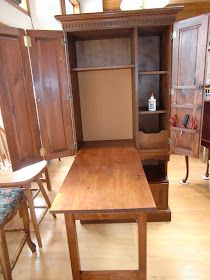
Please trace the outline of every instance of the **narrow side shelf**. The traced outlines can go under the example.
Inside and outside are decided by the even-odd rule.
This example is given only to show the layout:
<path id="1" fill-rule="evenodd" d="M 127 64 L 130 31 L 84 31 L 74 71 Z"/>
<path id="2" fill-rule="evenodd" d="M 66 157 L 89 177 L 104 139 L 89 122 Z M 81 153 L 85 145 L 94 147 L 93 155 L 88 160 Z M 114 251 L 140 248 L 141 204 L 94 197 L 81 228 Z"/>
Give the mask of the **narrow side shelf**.
<path id="1" fill-rule="evenodd" d="M 171 127 L 172 130 L 174 130 L 182 132 L 191 133 L 195 133 L 199 131 L 197 130 L 189 129 L 189 128 L 175 127 Z"/>
<path id="2" fill-rule="evenodd" d="M 140 107 L 139 110 L 139 114 L 163 114 L 169 112 L 166 110 L 162 110 L 158 108 L 157 109 L 156 111 L 149 111 L 147 107 Z"/>
<path id="3" fill-rule="evenodd" d="M 165 148 L 157 148 L 151 149 L 153 148 L 149 149 L 150 148 L 146 149 L 140 149 L 142 148 L 138 149 L 141 160 L 156 159 L 165 160 L 169 160 L 169 149 Z"/>
<path id="4" fill-rule="evenodd" d="M 173 108 L 186 109 L 193 109 L 196 107 L 194 105 L 188 104 L 190 105 L 184 104 L 186 105 L 178 104 L 171 104 L 172 109 Z"/>
<path id="5" fill-rule="evenodd" d="M 87 71 L 91 71 L 106 70 L 124 69 L 129 69 L 134 68 L 134 65 L 132 64 L 128 64 L 130 65 L 117 65 L 111 66 L 91 67 L 80 67 L 72 68 L 71 71 L 76 72 Z"/>

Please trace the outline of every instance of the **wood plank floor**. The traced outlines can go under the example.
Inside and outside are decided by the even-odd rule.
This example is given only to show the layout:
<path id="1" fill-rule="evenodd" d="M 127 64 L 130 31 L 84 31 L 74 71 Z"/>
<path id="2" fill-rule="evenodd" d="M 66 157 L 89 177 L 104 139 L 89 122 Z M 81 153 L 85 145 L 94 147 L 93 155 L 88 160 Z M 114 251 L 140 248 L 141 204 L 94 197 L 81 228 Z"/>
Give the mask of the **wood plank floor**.
<path id="1" fill-rule="evenodd" d="M 179 156 L 172 156 L 169 166 L 170 192 L 170 205 L 172 212 L 172 222 L 168 223 L 148 223 L 148 280 L 210 280 L 210 194 L 209 190 L 210 182 L 204 180 L 200 177 L 204 174 L 205 166 L 199 159 L 190 160 L 190 185 L 184 186 L 179 184 L 180 179 L 184 176 L 184 158 Z M 122 224 L 88 225 L 83 226 L 77 224 L 79 238 L 82 269 L 86 270 L 109 269 L 130 269 L 132 270 L 137 268 L 137 229 L 135 224 Z M 36 253 L 32 255 L 26 245 L 13 272 L 14 280 L 23 280 L 27 279 L 36 280 L 72 280 L 70 269 L 66 235 L 63 216 L 59 216 L 55 222 L 49 213 L 40 225 L 41 234 L 43 242 L 43 249 L 37 249 Z M 56 160 L 50 163 L 50 172 L 53 192 L 49 193 L 52 201 L 59 189 L 72 162 L 72 158 L 65 158 L 60 162 Z M 10 252 L 15 248 L 19 234 L 9 233 L 7 235 Z M 37 203 L 42 203 L 39 197 Z M 34 233 L 32 234 L 33 241 L 35 239 Z"/>

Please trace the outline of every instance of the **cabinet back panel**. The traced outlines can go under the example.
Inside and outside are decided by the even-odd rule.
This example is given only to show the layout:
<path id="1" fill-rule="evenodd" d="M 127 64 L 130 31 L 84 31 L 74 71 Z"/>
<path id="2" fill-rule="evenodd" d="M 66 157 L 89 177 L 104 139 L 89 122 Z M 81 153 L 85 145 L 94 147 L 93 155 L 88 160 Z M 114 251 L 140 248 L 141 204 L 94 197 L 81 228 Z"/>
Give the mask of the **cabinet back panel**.
<path id="1" fill-rule="evenodd" d="M 132 88 L 131 69 L 122 69 L 120 70 L 113 70 L 82 72 L 79 73 L 79 80 L 80 96 L 83 132 L 83 140 L 87 141 L 108 140 L 133 139 L 132 120 Z"/>
<path id="2" fill-rule="evenodd" d="M 152 92 L 153 93 L 155 98 L 156 98 L 156 104 L 158 108 L 159 106 L 159 88 L 160 80 L 159 75 L 140 75 L 139 78 L 139 90 L 138 101 L 139 107 L 148 107 L 148 100 L 151 96 Z"/>
<path id="3" fill-rule="evenodd" d="M 109 66 L 120 65 L 131 64 L 130 43 L 130 39 L 126 38 L 120 38 L 118 39 L 108 39 L 98 40 L 80 41 L 76 42 L 77 62 L 77 67 L 81 67 L 102 66 Z"/>
<path id="4" fill-rule="evenodd" d="M 160 37 L 159 35 L 157 36 L 141 36 L 140 35 L 138 44 L 139 48 L 138 63 L 140 72 L 141 71 L 146 71 L 161 70 L 160 67 Z"/>

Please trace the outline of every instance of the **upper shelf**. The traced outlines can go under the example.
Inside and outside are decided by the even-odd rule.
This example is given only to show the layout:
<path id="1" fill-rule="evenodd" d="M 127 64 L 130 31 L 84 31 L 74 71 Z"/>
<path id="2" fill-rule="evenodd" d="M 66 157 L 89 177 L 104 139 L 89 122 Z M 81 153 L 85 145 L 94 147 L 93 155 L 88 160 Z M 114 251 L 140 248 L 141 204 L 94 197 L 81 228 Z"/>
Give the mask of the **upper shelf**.
<path id="1" fill-rule="evenodd" d="M 87 71 L 91 71 L 106 70 L 124 69 L 129 69 L 134 68 L 134 65 L 132 64 L 128 64 L 130 65 L 122 65 L 106 66 L 102 66 L 98 67 L 100 66 L 92 67 L 81 67 L 73 68 L 70 70 L 76 72 Z"/>

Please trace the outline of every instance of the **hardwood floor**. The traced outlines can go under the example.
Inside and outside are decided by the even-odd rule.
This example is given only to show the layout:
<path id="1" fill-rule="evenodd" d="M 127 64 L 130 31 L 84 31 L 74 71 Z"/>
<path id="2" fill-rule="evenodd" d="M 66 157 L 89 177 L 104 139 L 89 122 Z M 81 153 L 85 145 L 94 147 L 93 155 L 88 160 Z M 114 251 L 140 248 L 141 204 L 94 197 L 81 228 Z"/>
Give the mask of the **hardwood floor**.
<path id="1" fill-rule="evenodd" d="M 190 185 L 184 186 L 179 184 L 180 179 L 185 175 L 184 157 L 175 155 L 171 157 L 169 168 L 170 190 L 169 202 L 172 212 L 172 222 L 162 223 L 148 223 L 148 280 L 210 280 L 210 274 L 210 194 L 209 190 L 210 182 L 204 181 L 201 177 L 205 172 L 205 165 L 198 159 L 190 159 Z M 135 224 L 115 224 L 85 225 L 81 226 L 78 222 L 77 227 L 79 239 L 81 260 L 82 269 L 88 270 L 107 269 L 137 269 L 137 228 Z M 26 244 L 17 263 L 13 273 L 14 280 L 23 280 L 27 279 L 36 280 L 72 280 L 70 269 L 66 235 L 63 216 L 58 215 L 56 222 L 48 213 L 40 225 L 40 228 L 43 244 L 42 250 L 37 247 L 37 252 L 32 255 Z M 49 169 L 52 182 L 52 187 L 53 191 L 49 195 L 52 200 L 56 193 L 59 189 L 72 162 L 72 158 L 65 158 L 60 162 L 56 160 L 51 162 Z M 8 233 L 7 235 L 10 252 L 14 250 L 17 240 L 20 234 Z M 41 203 L 42 199 L 38 198 L 37 203 Z M 32 232 L 32 239 L 35 240 L 35 236 Z"/>

